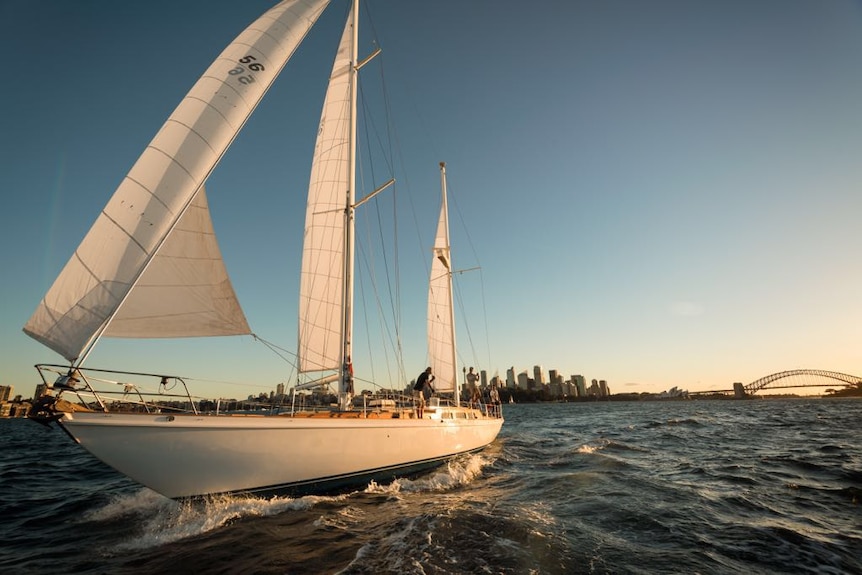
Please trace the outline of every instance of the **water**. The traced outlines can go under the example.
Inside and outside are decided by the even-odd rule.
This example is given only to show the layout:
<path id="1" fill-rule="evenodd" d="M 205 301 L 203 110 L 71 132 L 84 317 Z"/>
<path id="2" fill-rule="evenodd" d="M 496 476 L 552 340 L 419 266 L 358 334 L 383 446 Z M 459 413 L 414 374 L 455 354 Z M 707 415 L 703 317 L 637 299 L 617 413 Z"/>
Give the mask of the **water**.
<path id="1" fill-rule="evenodd" d="M 655 402 L 518 405 L 506 406 L 506 423 L 497 442 L 481 454 L 463 458 L 431 474 L 337 497 L 261 500 L 226 498 L 195 504 L 176 504 L 122 477 L 89 456 L 62 433 L 25 420 L 0 420 L 4 446 L 0 460 L 0 573 L 72 573 L 443 574 L 472 573 L 532 574 L 607 573 L 862 573 L 862 400 L 800 400 Z"/>

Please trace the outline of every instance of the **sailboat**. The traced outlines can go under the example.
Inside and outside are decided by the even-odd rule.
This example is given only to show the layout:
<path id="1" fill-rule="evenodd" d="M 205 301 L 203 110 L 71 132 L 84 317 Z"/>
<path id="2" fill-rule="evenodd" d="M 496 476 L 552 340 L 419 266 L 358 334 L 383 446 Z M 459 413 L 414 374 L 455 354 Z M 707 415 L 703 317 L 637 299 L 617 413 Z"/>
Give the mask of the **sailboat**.
<path id="1" fill-rule="evenodd" d="M 323 493 L 422 472 L 461 454 L 480 451 L 496 439 L 503 423 L 500 413 L 461 404 L 456 364 L 445 166 L 441 165 L 442 203 L 432 260 L 428 304 L 428 350 L 437 392 L 420 418 L 410 399 L 398 398 L 373 404 L 354 394 L 351 358 L 353 341 L 354 211 L 380 189 L 359 200 L 355 198 L 357 73 L 367 60 L 357 59 L 359 2 L 354 0 L 337 52 L 323 106 L 308 191 L 300 283 L 298 370 L 315 378 L 295 386 L 290 409 L 250 414 L 224 411 L 217 401 L 205 404 L 190 392 L 184 378 L 167 374 L 95 369 L 83 364 L 95 345 L 104 337 L 147 338 L 246 335 L 251 332 L 218 249 L 205 190 L 207 179 L 274 80 L 326 6 L 329 0 L 285 0 L 264 13 L 227 47 L 192 88 L 138 159 L 24 327 L 24 332 L 64 357 L 69 365 L 37 364 L 46 392 L 32 408 L 30 417 L 47 425 L 57 424 L 75 441 L 111 467 L 168 498 L 183 499 L 222 494 L 258 495 Z M 294 403 L 298 390 L 332 384 L 337 400 L 318 409 Z M 157 401 L 146 394 L 140 381 L 153 381 Z"/>

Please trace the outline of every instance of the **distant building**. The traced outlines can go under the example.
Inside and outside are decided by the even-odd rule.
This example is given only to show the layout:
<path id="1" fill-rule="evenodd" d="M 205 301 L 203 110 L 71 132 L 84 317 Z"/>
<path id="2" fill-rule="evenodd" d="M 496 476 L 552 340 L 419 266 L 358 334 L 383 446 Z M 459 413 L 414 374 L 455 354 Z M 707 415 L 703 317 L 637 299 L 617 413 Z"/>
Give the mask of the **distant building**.
<path id="1" fill-rule="evenodd" d="M 526 370 L 518 374 L 517 383 L 517 388 L 520 390 L 525 390 L 525 391 L 529 389 L 529 378 L 528 373 Z"/>
<path id="2" fill-rule="evenodd" d="M 12 396 L 13 390 L 13 386 L 0 386 L 0 402 L 5 402 L 9 401 Z"/>
<path id="3" fill-rule="evenodd" d="M 584 375 L 575 375 L 571 378 L 573 383 L 577 390 L 577 397 L 587 397 L 586 381 Z"/>
<path id="4" fill-rule="evenodd" d="M 549 389 L 549 393 L 552 398 L 559 398 L 566 394 L 565 393 L 561 382 L 556 380 L 552 378 L 548 385 Z"/>
<path id="5" fill-rule="evenodd" d="M 609 397 L 610 395 L 610 389 L 606 381 L 604 380 L 599 380 L 600 397 Z"/>
<path id="6" fill-rule="evenodd" d="M 514 367 L 512 366 L 507 369 L 506 376 L 506 388 L 510 389 L 514 389 L 517 387 L 516 382 Z"/>
<path id="7" fill-rule="evenodd" d="M 666 391 L 660 393 L 656 396 L 660 399 L 673 399 L 688 398 L 689 392 L 686 390 L 679 389 L 676 385 L 670 389 Z"/>
<path id="8" fill-rule="evenodd" d="M 533 369 L 534 377 L 535 382 L 537 387 L 540 388 L 544 387 L 545 383 L 544 375 L 542 367 L 539 365 L 535 365 Z"/>

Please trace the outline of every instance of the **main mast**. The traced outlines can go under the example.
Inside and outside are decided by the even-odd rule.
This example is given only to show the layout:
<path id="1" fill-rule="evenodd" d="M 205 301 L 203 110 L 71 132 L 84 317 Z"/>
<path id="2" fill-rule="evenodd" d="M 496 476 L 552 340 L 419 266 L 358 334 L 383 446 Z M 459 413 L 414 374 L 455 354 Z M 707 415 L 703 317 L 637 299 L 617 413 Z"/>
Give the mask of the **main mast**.
<path id="1" fill-rule="evenodd" d="M 346 408 L 351 398 L 347 395 L 353 392 L 351 357 L 352 353 L 354 270 L 354 235 L 356 166 L 357 144 L 356 140 L 357 124 L 358 50 L 359 0 L 353 0 L 352 15 L 352 37 L 350 59 L 350 122 L 349 145 L 349 167 L 348 188 L 346 192 L 344 250 L 344 275 L 342 332 L 343 336 L 340 379 L 340 394 L 345 400 L 342 405 Z"/>

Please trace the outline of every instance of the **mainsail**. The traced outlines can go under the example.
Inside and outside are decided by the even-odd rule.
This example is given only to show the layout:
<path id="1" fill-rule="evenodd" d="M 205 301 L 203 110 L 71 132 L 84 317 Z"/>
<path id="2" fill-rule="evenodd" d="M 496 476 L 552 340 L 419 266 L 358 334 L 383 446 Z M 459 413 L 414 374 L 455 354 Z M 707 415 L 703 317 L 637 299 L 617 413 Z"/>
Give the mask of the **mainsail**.
<path id="1" fill-rule="evenodd" d="M 102 335 L 111 333 L 109 326 L 140 280 L 228 147 L 326 5 L 329 0 L 285 0 L 268 11 L 241 33 L 222 53 L 192 88 L 154 138 L 117 189 L 24 328 L 26 333 L 71 361 L 78 359 Z M 202 331 L 197 325 L 186 334 L 181 322 L 175 322 L 172 336 L 219 335 L 247 331 L 233 315 L 224 325 Z M 127 325 L 118 332 L 131 337 L 151 337 L 153 330 Z M 235 304 L 233 289 L 213 301 L 231 306 Z M 145 310 L 137 310 L 135 316 L 147 315 Z"/>
<path id="2" fill-rule="evenodd" d="M 452 392 L 458 390 L 455 351 L 455 340 L 452 286 L 452 275 L 449 236 L 445 165 L 441 162 L 442 204 L 434 243 L 428 294 L 428 315 L 427 334 L 430 365 L 435 375 L 434 387 L 437 392 Z"/>
<path id="3" fill-rule="evenodd" d="M 351 14 L 348 18 L 338 49 L 330 78 L 322 112 L 312 165 L 307 203 L 300 286 L 298 352 L 301 372 L 339 369 L 344 361 L 342 355 L 346 328 L 345 321 L 345 267 L 347 219 L 352 182 L 350 161 L 351 115 L 351 51 L 353 28 Z"/>

